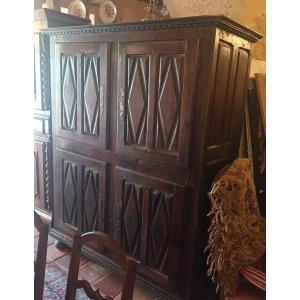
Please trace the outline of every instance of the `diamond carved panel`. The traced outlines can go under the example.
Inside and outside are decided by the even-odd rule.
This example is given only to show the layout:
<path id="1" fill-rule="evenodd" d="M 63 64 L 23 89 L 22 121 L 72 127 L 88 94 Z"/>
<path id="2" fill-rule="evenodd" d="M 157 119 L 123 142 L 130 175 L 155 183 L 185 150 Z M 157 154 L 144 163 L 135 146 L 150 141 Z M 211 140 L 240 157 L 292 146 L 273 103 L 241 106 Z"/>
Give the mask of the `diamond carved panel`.
<path id="1" fill-rule="evenodd" d="M 77 226 L 77 198 L 76 194 L 77 178 L 77 166 L 76 164 L 66 160 L 63 160 L 63 188 L 62 192 L 63 206 L 63 222 L 66 223 L 70 224 L 74 226 Z"/>
<path id="2" fill-rule="evenodd" d="M 131 55 L 127 57 L 127 76 L 126 81 L 127 89 L 127 96 L 126 101 L 127 107 L 125 135 L 125 144 L 130 145 L 132 144 L 142 146 L 146 146 L 147 119 L 148 101 L 149 70 L 149 56 L 139 56 Z"/>
<path id="3" fill-rule="evenodd" d="M 85 55 L 83 59 L 84 67 L 84 79 L 83 86 L 84 84 L 83 100 L 82 98 L 83 104 L 83 133 L 87 135 L 99 136 L 100 130 L 99 118 L 100 94 L 100 57 L 93 55 Z"/>
<path id="4" fill-rule="evenodd" d="M 129 182 L 123 181 L 123 215 L 122 238 L 123 246 L 128 254 L 138 259 L 139 259 L 140 251 L 141 235 L 142 213 L 143 191 L 143 187 L 137 184 L 127 183 Z"/>
<path id="5" fill-rule="evenodd" d="M 85 232 L 102 229 L 104 229 L 99 225 L 103 223 L 103 199 L 100 194 L 99 189 L 99 177 L 100 175 L 98 171 L 87 167 L 83 166 L 83 179 L 82 194 L 83 192 L 82 199 L 83 203 L 82 204 L 84 214 L 83 219 L 83 231 Z"/>
<path id="6" fill-rule="evenodd" d="M 168 274 L 168 256 L 169 246 L 171 234 L 172 225 L 173 205 L 174 195 L 166 194 L 155 191 L 150 192 L 150 219 L 149 223 L 150 228 L 149 235 L 149 247 L 147 263 L 150 267 L 160 271 L 161 273 Z"/>
<path id="7" fill-rule="evenodd" d="M 61 118 L 62 122 L 62 128 L 66 130 L 73 131 L 77 130 L 77 97 L 77 57 L 69 55 L 62 54 L 61 59 L 62 72 L 61 75 L 61 94 L 62 114 Z"/>
<path id="8" fill-rule="evenodd" d="M 158 88 L 157 94 L 158 96 L 156 104 L 155 141 L 155 148 L 158 149 L 170 152 L 178 152 L 178 141 L 179 127 L 181 104 L 181 73 L 183 56 L 179 55 L 159 56 Z"/>

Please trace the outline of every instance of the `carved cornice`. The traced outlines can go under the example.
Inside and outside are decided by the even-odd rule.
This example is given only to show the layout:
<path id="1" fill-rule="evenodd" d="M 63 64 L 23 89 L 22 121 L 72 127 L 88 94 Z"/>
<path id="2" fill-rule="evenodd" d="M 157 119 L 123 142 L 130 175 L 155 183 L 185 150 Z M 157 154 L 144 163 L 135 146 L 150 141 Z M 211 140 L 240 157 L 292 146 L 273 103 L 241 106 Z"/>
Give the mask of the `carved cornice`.
<path id="1" fill-rule="evenodd" d="M 228 32 L 223 30 L 219 30 L 219 37 L 221 40 L 225 40 L 235 46 L 249 49 L 250 47 L 250 42 L 246 40 L 241 38 L 237 38 L 236 35 L 229 33 Z"/>
<path id="2" fill-rule="evenodd" d="M 50 35 L 73 34 L 109 32 L 141 31 L 146 30 L 174 29 L 185 28 L 191 28 L 208 26 L 215 27 L 222 29 L 235 34 L 239 36 L 244 38 L 249 41 L 254 42 L 258 41 L 263 36 L 243 26 L 224 16 L 201 16 L 199 17 L 194 17 L 180 18 L 168 20 L 144 22 L 140 22 L 130 23 L 103 25 L 85 26 L 81 26 L 62 28 L 43 29 L 42 31 Z"/>

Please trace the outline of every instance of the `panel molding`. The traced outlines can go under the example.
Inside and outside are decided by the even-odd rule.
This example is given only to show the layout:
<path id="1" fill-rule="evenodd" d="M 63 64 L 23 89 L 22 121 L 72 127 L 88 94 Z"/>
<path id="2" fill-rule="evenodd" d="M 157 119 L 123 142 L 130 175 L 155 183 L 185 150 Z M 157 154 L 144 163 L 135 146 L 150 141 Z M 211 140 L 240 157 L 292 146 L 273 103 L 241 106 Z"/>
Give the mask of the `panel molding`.
<path id="1" fill-rule="evenodd" d="M 83 182 L 82 191 L 82 197 L 83 217 L 82 228 L 83 232 L 87 232 L 97 230 L 104 230 L 104 195 L 101 194 L 100 182 L 101 170 L 82 165 L 82 184 Z"/>
<path id="2" fill-rule="evenodd" d="M 61 56 L 61 64 L 62 68 L 61 73 L 61 99 L 62 123 L 61 125 L 64 130 L 73 131 L 77 131 L 77 56 L 75 55 L 66 54 L 62 53 Z"/>
<path id="3" fill-rule="evenodd" d="M 239 99 L 245 99 L 246 95 L 246 90 L 248 75 L 250 60 L 250 54 L 248 49 L 241 48 L 237 48 L 237 58 L 236 71 L 234 83 L 232 100 L 231 104 L 230 119 L 227 135 L 229 140 L 239 140 L 241 135 L 241 125 L 243 118 L 244 106 L 245 102 Z"/>
<path id="4" fill-rule="evenodd" d="M 63 174 L 62 181 L 63 179 L 62 186 L 62 194 L 63 216 L 63 222 L 71 225 L 75 227 L 78 227 L 77 214 L 78 209 L 77 204 L 77 189 L 76 189 L 78 181 L 77 179 L 78 173 L 78 165 L 74 162 L 64 159 L 62 161 L 62 168 Z"/>
<path id="5" fill-rule="evenodd" d="M 100 76 L 101 60 L 98 54 L 90 54 L 84 53 L 82 58 L 83 60 L 83 93 L 82 97 L 83 113 L 83 124 L 82 128 L 83 134 L 98 137 L 100 134 L 100 126 L 99 122 L 100 114 Z M 87 100 L 93 97 L 87 95 L 87 88 L 89 82 L 93 82 L 93 88 L 89 87 L 88 91 L 94 91 L 94 101 L 90 100 L 88 105 Z"/>
<path id="6" fill-rule="evenodd" d="M 126 76 L 126 106 L 125 110 L 126 112 L 125 141 L 125 145 L 146 146 L 147 123 L 148 105 L 149 89 L 148 91 L 149 81 L 149 64 L 150 60 L 149 55 L 131 55 L 126 56 L 127 69 Z M 138 95 L 133 95 L 133 93 L 138 93 Z"/>
<path id="7" fill-rule="evenodd" d="M 211 112 L 210 124 L 209 141 L 209 145 L 219 144 L 226 140 L 226 136 L 221 134 L 225 128 L 224 123 L 224 117 L 225 119 L 224 111 L 228 109 L 228 102 L 227 100 L 230 96 L 230 92 L 232 91 L 232 87 L 231 83 L 233 79 L 234 70 L 232 69 L 234 62 L 234 46 L 226 41 L 220 40 L 218 45 L 216 58 L 215 83 L 213 91 L 213 97 L 210 110 Z"/>
<path id="8" fill-rule="evenodd" d="M 171 152 L 178 152 L 178 148 L 179 124 L 181 112 L 181 87 L 182 81 L 181 74 L 183 58 L 183 55 L 160 55 L 159 58 L 158 86 L 156 107 L 155 108 L 156 113 L 155 118 L 155 149 L 159 149 Z M 166 91 L 166 83 L 171 84 L 172 88 Z M 167 100 L 169 100 L 166 104 L 165 110 L 161 107 Z M 173 115 L 170 113 L 173 105 Z M 167 128 L 167 124 L 171 124 L 170 128 Z M 171 90 L 174 94 L 170 94 Z"/>
<path id="9" fill-rule="evenodd" d="M 144 188 L 140 185 L 123 179 L 122 184 L 122 222 L 122 244 L 128 254 L 140 260 L 141 256 L 140 252 L 141 244 L 142 220 L 143 194 Z"/>
<path id="10" fill-rule="evenodd" d="M 150 189 L 150 207 L 149 230 L 149 251 L 147 255 L 147 265 L 157 270 L 166 275 L 168 275 L 168 255 L 170 244 L 171 235 L 172 229 L 173 207 L 174 198 L 174 194 L 169 194 L 165 193 L 155 190 Z"/>

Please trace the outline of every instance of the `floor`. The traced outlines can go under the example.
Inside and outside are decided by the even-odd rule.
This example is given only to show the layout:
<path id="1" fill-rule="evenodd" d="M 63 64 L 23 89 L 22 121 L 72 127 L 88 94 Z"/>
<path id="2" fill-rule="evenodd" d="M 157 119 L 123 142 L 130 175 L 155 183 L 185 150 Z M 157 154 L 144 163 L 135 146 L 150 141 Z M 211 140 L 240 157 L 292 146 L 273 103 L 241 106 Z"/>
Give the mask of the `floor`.
<path id="1" fill-rule="evenodd" d="M 99 289 L 103 293 L 112 297 L 116 300 L 121 300 L 121 294 L 122 282 L 120 277 L 108 271 L 102 266 L 91 261 L 82 255 L 80 263 L 79 277 L 88 280 L 94 287 Z M 52 283 L 50 284 L 55 287 L 55 282 L 59 287 L 58 281 L 61 281 L 62 278 L 66 278 L 68 270 L 70 258 L 70 252 L 67 250 L 58 250 L 54 244 L 55 240 L 49 235 L 48 241 L 47 258 L 46 273 L 47 281 Z M 147 293 L 143 290 L 135 286 L 133 300 L 160 300 L 157 298 Z M 34 247 L 35 255 L 38 241 L 38 233 L 35 228 Z M 57 300 L 64 299 L 64 295 L 61 295 L 58 291 L 57 298 L 50 300 Z M 49 277 L 51 273 L 51 279 Z M 46 297 L 45 299 L 50 299 Z"/>

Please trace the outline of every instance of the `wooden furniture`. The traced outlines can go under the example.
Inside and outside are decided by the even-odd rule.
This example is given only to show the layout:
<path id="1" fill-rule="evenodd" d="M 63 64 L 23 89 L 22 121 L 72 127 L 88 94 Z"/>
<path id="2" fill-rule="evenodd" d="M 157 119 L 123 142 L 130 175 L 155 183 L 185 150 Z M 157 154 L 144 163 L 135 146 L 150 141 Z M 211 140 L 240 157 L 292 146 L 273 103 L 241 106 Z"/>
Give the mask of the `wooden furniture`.
<path id="1" fill-rule="evenodd" d="M 35 227 L 39 233 L 39 238 L 38 242 L 36 259 L 34 262 L 34 300 L 43 300 L 43 293 L 45 273 L 46 261 L 48 241 L 49 228 L 49 224 L 46 224 L 38 214 L 35 210 L 34 213 L 34 223 Z"/>
<path id="2" fill-rule="evenodd" d="M 247 97 L 245 105 L 245 117 L 244 128 L 242 136 L 240 156 L 249 158 L 251 162 L 251 170 L 256 188 L 256 192 L 260 207 L 260 211 L 263 216 L 266 216 L 266 148 L 265 107 L 266 100 L 265 97 L 266 93 L 265 88 L 265 75 L 261 74 L 255 74 L 255 79 L 251 78 L 249 82 Z"/>
<path id="3" fill-rule="evenodd" d="M 97 242 L 108 250 L 113 254 L 116 261 L 123 271 L 123 283 L 121 300 L 132 300 L 135 280 L 136 262 L 130 258 L 126 256 L 126 254 L 121 246 L 107 234 L 100 232 L 90 232 L 82 235 L 78 234 L 75 235 L 73 240 L 71 256 L 66 289 L 66 300 L 75 300 L 76 290 L 82 287 L 88 297 L 95 300 L 108 299 L 113 300 L 113 298 L 108 296 L 103 295 L 97 290 L 95 291 L 91 286 L 87 280 L 78 280 L 79 267 L 81 252 L 81 247 L 88 242 Z"/>
<path id="4" fill-rule="evenodd" d="M 207 194 L 213 177 L 219 169 L 237 157 L 243 117 L 244 99 L 248 81 L 251 52 L 251 44 L 259 39 L 259 35 L 225 17 L 205 16 L 154 22 L 86 26 L 44 30 L 44 38 L 50 40 L 50 55 L 54 174 L 54 227 L 51 232 L 56 238 L 70 246 L 74 233 L 78 230 L 85 232 L 99 229 L 118 240 L 128 255 L 142 262 L 137 271 L 137 282 L 142 286 L 162 299 L 212 299 L 203 250 L 207 242 L 208 221 L 206 216 L 209 205 Z M 106 254 L 101 254 L 92 248 L 82 248 L 85 254 L 113 268 Z"/>
<path id="5" fill-rule="evenodd" d="M 255 73 L 255 82 L 257 87 L 258 93 L 259 104 L 261 115 L 263 126 L 264 133 L 266 136 L 266 74 Z"/>
<path id="6" fill-rule="evenodd" d="M 40 29 L 45 28 L 58 27 L 89 24 L 89 20 L 67 15 L 50 9 L 38 9 L 34 11 L 34 79 L 35 77 L 34 86 L 34 203 L 35 207 L 46 213 L 52 210 L 53 206 L 52 195 L 52 137 L 50 116 L 51 114 L 51 108 L 49 84 L 46 74 L 47 69 L 44 69 L 49 58 L 47 55 L 47 41 L 41 38 L 41 34 Z"/>

